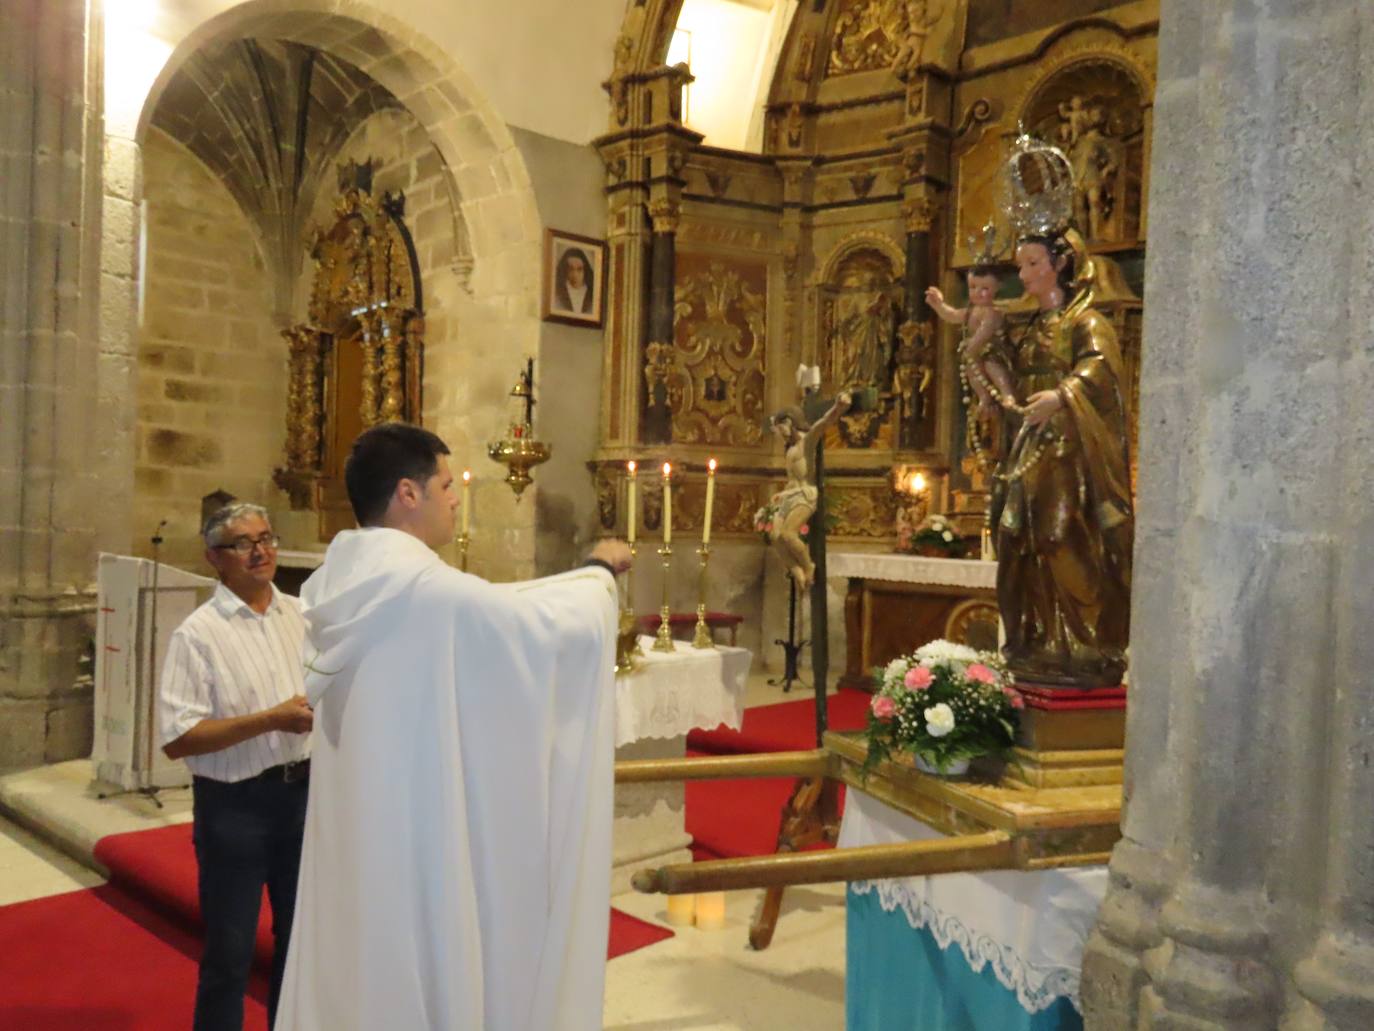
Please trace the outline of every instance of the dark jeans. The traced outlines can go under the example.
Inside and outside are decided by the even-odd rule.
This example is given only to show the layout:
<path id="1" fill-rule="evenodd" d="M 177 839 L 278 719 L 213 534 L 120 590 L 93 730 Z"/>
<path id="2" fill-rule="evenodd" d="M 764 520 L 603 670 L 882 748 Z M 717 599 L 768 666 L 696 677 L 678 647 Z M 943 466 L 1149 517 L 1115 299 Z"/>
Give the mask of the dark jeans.
<path id="1" fill-rule="evenodd" d="M 268 1005 L 269 1028 L 274 1020 L 288 947 L 296 896 L 309 780 L 284 781 L 279 771 L 232 784 L 195 776 L 193 784 L 194 825 L 193 835 L 199 870 L 199 900 L 205 924 L 205 944 L 199 970 L 193 1031 L 242 1031 L 244 1003 L 264 885 L 268 891 L 275 942 Z"/>

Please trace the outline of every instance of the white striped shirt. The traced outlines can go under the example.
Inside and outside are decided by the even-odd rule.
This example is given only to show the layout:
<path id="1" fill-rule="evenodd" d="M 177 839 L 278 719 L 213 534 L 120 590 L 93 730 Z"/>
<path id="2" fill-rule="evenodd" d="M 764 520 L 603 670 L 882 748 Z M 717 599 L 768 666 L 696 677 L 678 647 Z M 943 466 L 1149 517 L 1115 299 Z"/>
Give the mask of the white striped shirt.
<path id="1" fill-rule="evenodd" d="M 161 746 L 176 740 L 204 719 L 237 717 L 265 710 L 304 692 L 303 648 L 305 629 L 299 600 L 273 589 L 273 600 L 261 615 L 221 583 L 209 601 L 200 606 L 174 631 L 170 639 L 159 690 L 159 729 Z M 241 781 L 274 766 L 303 759 L 310 754 L 310 735 L 272 731 L 219 751 L 185 758 L 193 774 L 227 782 Z"/>

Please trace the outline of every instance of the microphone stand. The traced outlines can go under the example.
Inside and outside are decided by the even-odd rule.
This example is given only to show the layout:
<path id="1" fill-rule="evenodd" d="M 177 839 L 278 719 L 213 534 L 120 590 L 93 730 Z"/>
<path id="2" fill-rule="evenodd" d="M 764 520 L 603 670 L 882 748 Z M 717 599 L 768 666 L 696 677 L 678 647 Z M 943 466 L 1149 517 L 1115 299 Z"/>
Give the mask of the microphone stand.
<path id="1" fill-rule="evenodd" d="M 162 531 L 168 521 L 164 518 L 157 526 L 151 539 L 153 568 L 152 577 L 152 601 L 150 609 L 149 658 L 149 683 L 146 731 L 145 769 L 149 782 L 136 791 L 152 800 L 159 810 L 165 807 L 158 795 L 159 789 L 153 781 L 157 683 L 157 652 L 160 552 L 163 541 Z"/>

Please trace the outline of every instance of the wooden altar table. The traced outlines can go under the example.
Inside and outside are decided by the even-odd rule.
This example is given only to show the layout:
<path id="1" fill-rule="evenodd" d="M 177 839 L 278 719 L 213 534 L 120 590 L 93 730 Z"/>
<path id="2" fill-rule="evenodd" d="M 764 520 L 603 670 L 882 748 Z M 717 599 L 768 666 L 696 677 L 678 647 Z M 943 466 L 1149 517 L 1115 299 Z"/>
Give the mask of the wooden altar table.
<path id="1" fill-rule="evenodd" d="M 997 648 L 996 561 L 949 559 L 876 552 L 837 552 L 827 556 L 828 576 L 849 579 L 845 605 L 846 639 L 846 664 L 839 686 L 872 689 L 872 670 L 935 639 L 945 638 L 989 650 Z"/>

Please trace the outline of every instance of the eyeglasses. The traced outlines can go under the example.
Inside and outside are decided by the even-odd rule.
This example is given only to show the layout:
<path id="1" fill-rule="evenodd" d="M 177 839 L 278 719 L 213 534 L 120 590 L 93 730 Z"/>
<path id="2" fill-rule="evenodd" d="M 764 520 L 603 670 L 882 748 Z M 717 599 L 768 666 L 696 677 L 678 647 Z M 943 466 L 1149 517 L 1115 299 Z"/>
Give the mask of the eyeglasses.
<path id="1" fill-rule="evenodd" d="M 243 557 L 247 557 L 253 552 L 254 548 L 259 547 L 266 551 L 276 550 L 280 542 L 280 538 L 273 534 L 266 534 L 256 538 L 241 537 L 230 543 L 213 546 L 215 550 L 231 550 Z"/>

